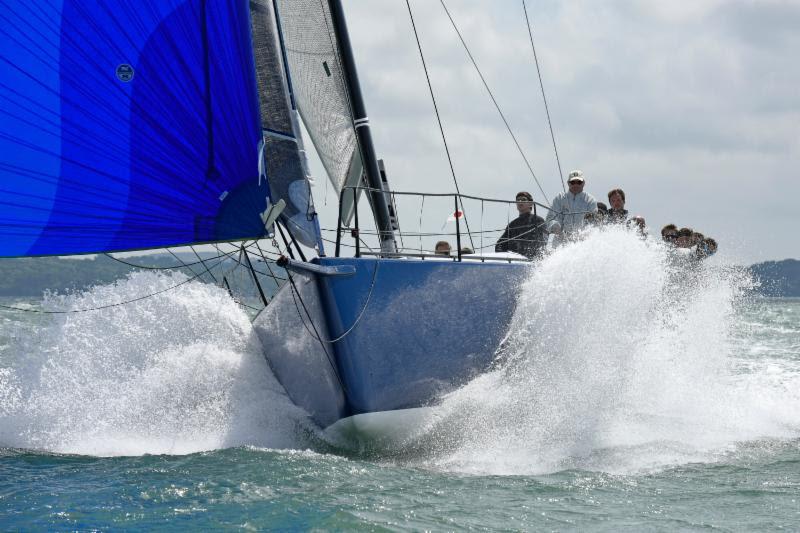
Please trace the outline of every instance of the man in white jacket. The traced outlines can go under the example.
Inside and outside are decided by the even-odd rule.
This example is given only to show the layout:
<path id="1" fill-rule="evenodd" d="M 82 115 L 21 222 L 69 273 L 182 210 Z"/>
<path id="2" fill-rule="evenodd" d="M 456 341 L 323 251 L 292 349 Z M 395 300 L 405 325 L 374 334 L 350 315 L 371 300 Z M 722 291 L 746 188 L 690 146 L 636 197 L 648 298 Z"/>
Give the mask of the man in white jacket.
<path id="1" fill-rule="evenodd" d="M 567 241 L 586 225 L 586 214 L 597 212 L 597 203 L 594 197 L 583 191 L 585 181 L 582 170 L 573 170 L 569 174 L 567 182 L 569 190 L 556 196 L 546 217 L 547 231 L 555 235 L 553 245 L 557 246 Z"/>

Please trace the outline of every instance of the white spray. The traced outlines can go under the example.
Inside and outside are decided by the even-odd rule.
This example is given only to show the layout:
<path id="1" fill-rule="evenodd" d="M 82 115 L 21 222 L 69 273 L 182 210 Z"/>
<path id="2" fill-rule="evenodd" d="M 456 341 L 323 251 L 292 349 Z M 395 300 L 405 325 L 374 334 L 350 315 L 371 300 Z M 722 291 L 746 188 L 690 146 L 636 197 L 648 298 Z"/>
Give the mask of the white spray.
<path id="1" fill-rule="evenodd" d="M 305 415 L 292 405 L 270 372 L 247 315 L 221 289 L 198 283 L 190 283 L 138 302 L 96 311 L 54 316 L 50 322 L 17 333 L 14 345 L 6 348 L 14 362 L 0 373 L 0 445 L 60 452 L 99 455 L 179 454 L 240 445 L 292 447 L 297 439 L 295 432 Z M 66 296 L 46 296 L 45 309 L 85 309 L 123 301 L 170 287 L 186 279 L 182 274 L 169 275 L 145 272 L 131 274 L 127 279 L 82 293 Z"/>
<path id="2" fill-rule="evenodd" d="M 730 451 L 739 442 L 765 438 L 795 438 L 800 435 L 800 371 L 787 360 L 779 387 L 761 372 L 745 371 L 733 333 L 740 326 L 736 308 L 749 281 L 734 269 L 714 268 L 676 261 L 661 243 L 643 240 L 621 228 L 593 232 L 584 240 L 561 248 L 541 262 L 521 291 L 522 295 L 498 369 L 484 375 L 449 396 L 439 410 L 440 418 L 429 446 L 445 450 L 424 462 L 433 468 L 491 474 L 533 474 L 575 468 L 616 472 L 629 472 L 694 461 L 708 461 Z"/>

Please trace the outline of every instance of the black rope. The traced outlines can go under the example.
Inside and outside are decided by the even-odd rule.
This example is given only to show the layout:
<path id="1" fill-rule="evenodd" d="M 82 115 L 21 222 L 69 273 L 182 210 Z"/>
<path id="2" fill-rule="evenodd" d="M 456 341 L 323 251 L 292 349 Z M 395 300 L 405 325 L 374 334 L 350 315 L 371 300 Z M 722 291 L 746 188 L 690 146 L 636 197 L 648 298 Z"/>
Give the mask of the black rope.
<path id="1" fill-rule="evenodd" d="M 280 288 L 280 284 L 278 282 L 279 279 L 284 281 L 289 278 L 281 278 L 276 275 L 273 271 L 266 256 L 264 251 L 260 247 L 256 241 L 256 247 L 264 263 L 269 271 L 268 276 L 272 278 L 275 282 L 277 288 Z"/>
<path id="2" fill-rule="evenodd" d="M 254 282 L 257 289 L 262 302 L 266 308 L 269 302 L 262 288 L 256 272 L 249 257 L 249 253 L 244 249 L 244 245 L 242 245 L 241 250 L 240 257 L 244 256 L 244 258 L 246 261 Z"/>
<path id="3" fill-rule="evenodd" d="M 190 246 L 190 248 L 199 261 L 205 269 L 214 282 L 214 283 L 218 283 L 218 281 L 199 254 L 193 246 Z"/>
<path id="4" fill-rule="evenodd" d="M 331 339 L 324 339 L 317 333 L 317 340 L 329 344 L 333 344 L 341 340 L 351 333 L 359 323 L 364 316 L 371 299 L 375 285 L 380 261 L 376 260 L 370 287 L 366 300 L 361 310 L 351 326 L 343 333 L 335 338 Z M 304 302 L 297 289 L 292 276 L 287 269 L 287 271 L 292 288 L 297 292 L 297 296 L 313 327 L 313 322 Z M 311 331 L 306 327 L 310 335 Z M 317 332 L 316 327 L 314 327 L 314 331 Z M 303 320 L 304 326 L 306 321 Z"/>
<path id="5" fill-rule="evenodd" d="M 424 71 L 439 127 L 452 176 L 456 190 L 459 196 L 459 200 L 472 247 L 474 247 L 468 221 L 461 196 L 460 190 L 449 149 L 435 96 L 422 49 L 421 44 L 415 23 L 409 0 L 406 0 L 407 7 Z"/>
<path id="6" fill-rule="evenodd" d="M 545 202 L 549 202 L 545 193 L 541 185 L 521 147 L 508 122 L 486 81 L 455 22 L 445 4 L 443 0 L 439 0 L 470 59 L 499 114 L 525 163 L 530 173 L 543 196 Z"/>
<path id="7" fill-rule="evenodd" d="M 203 273 L 199 274 L 196 274 L 192 277 L 185 280 L 177 284 L 162 290 L 144 296 L 121 302 L 90 308 L 73 310 L 55 311 L 36 309 L 28 309 L 11 306 L 0 305 L 0 308 L 17 311 L 44 314 L 68 314 L 86 312 L 100 310 L 125 305 L 139 301 L 167 292 L 196 279 Z"/>
<path id="8" fill-rule="evenodd" d="M 173 252 L 168 248 L 165 248 L 166 251 L 176 259 L 176 260 L 182 264 L 192 272 L 192 274 L 196 274 L 196 273 L 193 268 L 187 267 L 186 266 L 185 262 L 181 259 Z M 198 262 L 194 264 L 199 264 L 199 262 Z"/>
<path id="9" fill-rule="evenodd" d="M 287 239 L 280 224 L 276 223 L 275 226 L 277 228 L 286 248 L 289 255 L 293 260 L 295 257 L 291 247 L 290 243 Z M 280 252 L 280 247 L 279 250 Z"/>
<path id="10" fill-rule="evenodd" d="M 128 262 L 114 256 L 109 253 L 105 253 L 104 255 L 110 259 L 134 268 L 148 270 L 166 270 L 187 268 L 191 266 L 199 264 L 202 261 L 198 261 L 190 263 L 182 263 L 181 265 L 163 266 L 150 266 L 137 264 Z M 220 255 L 206 259 L 206 261 L 210 261 L 224 257 L 230 257 L 231 254 L 236 252 L 227 253 L 219 252 Z"/>
<path id="11" fill-rule="evenodd" d="M 289 236 L 291 244 L 294 244 L 296 250 L 300 257 L 303 262 L 307 261 L 306 257 L 299 243 L 293 234 L 288 224 L 283 224 Z M 286 245 L 289 246 L 289 244 Z"/>
<path id="12" fill-rule="evenodd" d="M 344 382 L 341 377 L 335 362 L 327 347 L 317 329 L 296 287 L 291 273 L 289 273 L 289 279 L 292 298 L 302 324 L 306 330 L 314 339 L 318 341 L 340 385 L 345 396 L 349 396 L 348 390 Z M 297 299 L 299 299 L 314 331 L 314 333 L 309 329 L 297 303 Z"/>
<path id="13" fill-rule="evenodd" d="M 0 308 L 14 311 L 35 313 L 40 314 L 66 314 L 86 312 L 100 310 L 124 305 L 143 300 L 174 289 L 189 282 L 201 277 L 205 272 L 196 273 L 190 269 L 194 275 L 186 280 L 170 287 L 144 296 L 125 301 L 92 308 L 88 308 L 75 310 L 53 311 L 30 308 L 22 308 L 13 306 L 1 305 L 0 303 Z M 186 264 L 181 266 L 165 267 L 148 267 L 125 262 L 108 254 L 104 255 L 119 262 L 133 267 L 152 270 L 182 268 L 202 262 L 202 260 L 194 263 Z M 211 268 L 218 266 L 223 260 L 240 251 L 239 249 L 204 260 L 208 262 L 218 260 Z M 254 272 L 266 276 L 271 277 L 275 280 L 286 280 L 286 278 L 282 278 L 273 274 L 268 274 L 253 268 Z M 259 312 L 258 308 L 236 301 L 238 305 L 248 308 Z M 179 257 L 167 249 L 175 258 L 181 261 Z M 206 266 L 206 270 L 210 275 L 210 270 Z M 248 248 L 253 245 L 247 245 Z"/>
<path id="14" fill-rule="evenodd" d="M 306 330 L 314 339 L 318 341 L 335 376 L 341 387 L 345 397 L 349 399 L 349 392 L 347 386 L 341 377 L 333 357 L 328 350 L 328 346 L 323 342 L 310 314 L 304 303 L 294 282 L 293 276 L 289 270 L 285 268 L 290 285 L 290 292 L 292 296 L 293 302 L 301 322 Z M 297 303 L 298 297 L 308 318 L 314 333 L 310 331 Z M 279 253 L 284 254 L 276 239 L 273 242 Z"/>
<path id="15" fill-rule="evenodd" d="M 542 77 L 533 39 L 531 23 L 529 19 L 525 0 L 522 0 L 522 3 L 529 34 L 533 55 L 538 77 L 543 100 L 547 118 L 550 133 L 560 178 L 562 183 L 562 188 L 565 193 L 566 191 L 566 186 L 564 181 L 564 177 L 559 157 L 550 114 L 543 84 Z"/>

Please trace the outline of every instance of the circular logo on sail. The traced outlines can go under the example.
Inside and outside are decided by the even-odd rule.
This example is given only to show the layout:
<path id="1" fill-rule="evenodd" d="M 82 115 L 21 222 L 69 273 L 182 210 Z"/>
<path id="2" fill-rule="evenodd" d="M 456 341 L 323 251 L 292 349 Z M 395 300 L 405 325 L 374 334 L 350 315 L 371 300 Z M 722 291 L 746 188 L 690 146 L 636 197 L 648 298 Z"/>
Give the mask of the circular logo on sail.
<path id="1" fill-rule="evenodd" d="M 132 80 L 134 76 L 134 71 L 133 67 L 129 64 L 120 64 L 116 69 L 116 75 L 119 80 L 123 82 L 128 82 Z"/>

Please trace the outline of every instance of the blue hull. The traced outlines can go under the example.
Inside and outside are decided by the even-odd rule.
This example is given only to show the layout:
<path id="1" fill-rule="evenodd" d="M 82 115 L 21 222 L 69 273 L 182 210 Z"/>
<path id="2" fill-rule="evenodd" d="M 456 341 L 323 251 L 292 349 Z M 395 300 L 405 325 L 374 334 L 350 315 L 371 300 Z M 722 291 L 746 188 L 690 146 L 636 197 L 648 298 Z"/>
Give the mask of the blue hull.
<path id="1" fill-rule="evenodd" d="M 334 276 L 312 273 L 294 276 L 297 293 L 288 283 L 255 324 L 273 370 L 295 403 L 306 409 L 320 425 L 326 426 L 351 415 L 427 406 L 486 369 L 491 362 L 506 332 L 515 308 L 519 288 L 532 267 L 524 263 L 459 262 L 409 259 L 346 258 L 322 258 L 315 262 L 324 267 L 345 267 L 355 274 Z M 302 353 L 288 349 L 275 348 L 276 342 L 285 344 L 286 327 L 293 327 L 291 346 L 302 346 Z M 275 326 L 275 320 L 283 321 L 283 326 Z"/>

